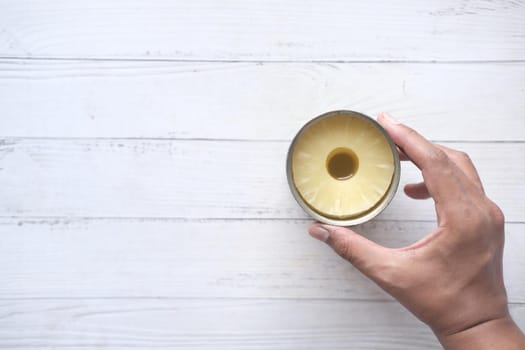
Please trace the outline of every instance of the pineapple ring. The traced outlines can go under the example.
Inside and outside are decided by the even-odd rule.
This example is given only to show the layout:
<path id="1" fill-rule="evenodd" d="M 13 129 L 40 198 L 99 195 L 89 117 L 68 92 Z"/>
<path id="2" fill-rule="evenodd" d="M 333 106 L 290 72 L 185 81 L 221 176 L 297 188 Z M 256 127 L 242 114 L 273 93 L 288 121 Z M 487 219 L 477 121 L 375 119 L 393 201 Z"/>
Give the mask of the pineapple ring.
<path id="1" fill-rule="evenodd" d="M 292 174 L 293 182 L 300 196 L 309 207 L 323 216 L 335 219 L 348 219 L 360 216 L 370 211 L 380 203 L 389 189 L 393 179 L 395 170 L 395 161 L 392 149 L 387 139 L 381 130 L 367 118 L 358 116 L 335 114 L 315 119 L 299 132 L 295 140 L 292 152 Z"/>

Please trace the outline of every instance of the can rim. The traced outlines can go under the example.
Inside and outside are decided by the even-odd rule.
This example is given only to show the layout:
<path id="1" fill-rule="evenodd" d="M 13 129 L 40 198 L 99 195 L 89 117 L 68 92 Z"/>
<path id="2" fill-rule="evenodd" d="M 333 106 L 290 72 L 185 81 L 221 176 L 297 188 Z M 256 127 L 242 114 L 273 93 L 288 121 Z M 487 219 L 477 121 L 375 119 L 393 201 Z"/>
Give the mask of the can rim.
<path id="1" fill-rule="evenodd" d="M 380 214 L 391 202 L 398 188 L 400 177 L 400 160 L 396 145 L 383 127 L 374 119 L 364 114 L 350 110 L 334 110 L 322 114 L 310 120 L 302 126 L 293 139 L 288 149 L 286 165 L 286 171 L 288 184 L 293 196 L 296 201 L 305 212 L 315 219 L 326 224 L 341 226 L 352 226 L 361 224 L 370 220 Z M 294 147 L 299 137 L 305 129 L 318 120 L 332 115 L 351 115 L 354 117 L 365 119 L 380 131 L 386 139 L 394 156 L 394 173 L 389 187 L 387 191 L 380 201 L 369 211 L 362 216 L 349 219 L 335 219 L 323 216 L 318 212 L 314 210 L 307 204 L 299 193 L 293 180 L 292 169 L 292 155 Z"/>

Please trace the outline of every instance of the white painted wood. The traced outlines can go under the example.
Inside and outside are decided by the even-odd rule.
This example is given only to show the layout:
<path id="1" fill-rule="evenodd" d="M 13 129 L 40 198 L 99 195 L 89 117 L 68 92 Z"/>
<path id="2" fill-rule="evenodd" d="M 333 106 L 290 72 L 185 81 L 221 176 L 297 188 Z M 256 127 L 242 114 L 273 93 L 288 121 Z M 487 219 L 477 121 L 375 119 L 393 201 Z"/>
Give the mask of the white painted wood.
<path id="1" fill-rule="evenodd" d="M 230 60 L 507 60 L 523 60 L 525 56 L 525 5 L 520 1 L 456 1 L 452 0 L 428 1 L 409 0 L 399 1 L 347 1 L 341 0 L 314 2 L 295 0 L 262 2 L 258 1 L 245 2 L 204 0 L 194 1 L 170 1 L 166 0 L 140 1 L 75 1 L 1 0 L 0 5 L 0 55 L 21 57 L 50 56 L 55 57 L 152 58 Z"/>
<path id="2" fill-rule="evenodd" d="M 468 151 L 477 164 L 489 195 L 502 206 L 508 218 L 504 267 L 511 312 L 521 327 L 525 324 L 525 260 L 524 174 L 525 130 L 525 3 L 521 1 L 318 1 L 241 2 L 207 0 L 185 1 L 72 1 L 0 0 L 0 301 L 0 348 L 325 349 L 439 349 L 431 332 L 349 264 L 306 234 L 309 221 L 290 197 L 284 174 L 284 159 L 289 140 L 307 119 L 330 109 L 348 108 L 374 115 L 385 109 L 431 138 Z M 396 247 L 416 241 L 433 227 L 432 202 L 411 202 L 400 193 L 380 219 L 356 229 L 380 244 Z M 404 165 L 403 182 L 420 179 L 414 166 Z M 176 139 L 222 139 L 216 141 Z"/>
<path id="3" fill-rule="evenodd" d="M 145 140 L 49 140 L 7 139 L 0 146 L 0 215 L 7 216 L 147 217 L 210 218 L 306 218 L 306 215 L 294 201 L 288 188 L 285 173 L 285 161 L 288 142 L 260 142 Z M 523 182 L 525 143 L 469 143 L 463 144 L 447 143 L 449 147 L 462 149 L 468 152 L 478 167 L 487 192 L 492 199 L 502 207 L 508 220 L 523 222 L 525 187 Z M 406 197 L 401 190 L 382 215 L 382 219 L 409 220 L 435 220 L 433 203 L 429 200 L 417 202 Z M 404 163 L 402 169 L 402 183 L 421 181 L 419 171 L 412 164 Z"/>
<path id="4" fill-rule="evenodd" d="M 138 348 L 173 349 L 387 349 L 441 349 L 431 331 L 395 302 L 363 302 L 312 300 L 251 300 L 233 299 L 219 300 L 203 299 L 160 299 L 144 300 L 140 299 L 64 300 L 45 300 L 3 301 L 0 305 L 0 344 L 7 348 L 63 348 L 68 349 L 89 348 L 134 349 Z M 525 317 L 524 308 L 517 304 L 512 310 L 522 324 Z"/>
<path id="5" fill-rule="evenodd" d="M 253 139 L 275 139 L 290 140 L 305 122 L 316 115 L 335 109 L 353 109 L 374 116 L 383 111 L 389 111 L 430 138 L 438 140 L 525 140 L 525 87 L 525 64 L 342 64 L 276 63 L 266 64 L 244 63 L 196 63 L 97 61 L 93 62 L 5 60 L 0 62 L 0 103 L 2 110 L 0 121 L 0 136 L 57 137 L 115 137 Z"/>
<path id="6" fill-rule="evenodd" d="M 344 300 L 261 300 L 228 299 L 224 300 L 196 299 L 115 299 L 89 300 L 79 299 L 44 300 L 5 300 L 0 305 L 0 342 L 4 348 L 61 348 L 70 349 L 103 347 L 125 349 L 131 348 L 186 349 L 357 349 L 441 349 L 431 331 L 394 302 L 355 302 Z M 525 327 L 525 306 L 516 304 L 510 306 L 510 311 L 519 326 Z"/>
<path id="7" fill-rule="evenodd" d="M 261 298 L 379 300 L 393 300 L 389 296 L 361 274 L 324 244 L 307 235 L 308 220 L 198 220 L 90 219 L 4 219 L 0 219 L 0 267 L 0 281 L 0 299 L 13 298 L 127 298 Z M 522 252 L 525 248 L 525 224 L 507 224 L 504 263 L 504 275 L 510 302 L 525 302 L 525 263 Z M 433 223 L 400 221 L 396 222 L 376 221 L 357 227 L 357 231 L 374 241 L 389 247 L 401 247 L 417 241 L 434 228 Z"/>

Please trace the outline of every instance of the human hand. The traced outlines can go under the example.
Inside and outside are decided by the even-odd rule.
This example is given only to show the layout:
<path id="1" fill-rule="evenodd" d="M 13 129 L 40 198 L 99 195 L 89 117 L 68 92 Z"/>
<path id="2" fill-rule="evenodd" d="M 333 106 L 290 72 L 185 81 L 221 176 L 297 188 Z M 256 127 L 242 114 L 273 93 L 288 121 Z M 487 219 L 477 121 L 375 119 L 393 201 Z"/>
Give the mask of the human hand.
<path id="1" fill-rule="evenodd" d="M 424 182 L 405 186 L 405 193 L 415 199 L 434 198 L 438 227 L 421 240 L 407 247 L 393 249 L 380 246 L 349 229 L 316 223 L 308 229 L 312 236 L 325 242 L 344 258 L 395 298 L 417 317 L 431 328 L 446 349 L 525 349 L 525 337 L 509 316 L 506 293 L 502 273 L 502 260 L 504 241 L 504 217 L 499 207 L 486 197 L 478 173 L 468 156 L 464 153 L 431 143 L 415 131 L 382 113 L 377 120 L 386 130 L 400 149 L 401 159 L 413 161 L 422 173 Z"/>

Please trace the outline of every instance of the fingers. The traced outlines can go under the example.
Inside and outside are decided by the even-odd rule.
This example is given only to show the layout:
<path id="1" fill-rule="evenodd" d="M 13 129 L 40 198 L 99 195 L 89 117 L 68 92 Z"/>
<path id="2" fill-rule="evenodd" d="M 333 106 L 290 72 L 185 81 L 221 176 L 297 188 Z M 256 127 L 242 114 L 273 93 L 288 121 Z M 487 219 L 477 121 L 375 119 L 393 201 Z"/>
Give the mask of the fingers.
<path id="1" fill-rule="evenodd" d="M 310 226 L 309 231 L 310 235 L 325 242 L 330 246 L 341 256 L 352 263 L 359 270 L 374 281 L 378 281 L 381 277 L 379 274 L 381 270 L 380 266 L 385 266 L 390 260 L 394 258 L 394 254 L 392 250 L 381 246 L 367 239 L 348 228 L 327 225 L 315 223 Z"/>
<path id="2" fill-rule="evenodd" d="M 386 130 L 392 138 L 394 142 L 408 158 L 412 160 L 420 169 L 430 168 L 435 167 L 437 162 L 441 165 L 445 165 L 447 159 L 443 156 L 442 151 L 437 148 L 430 142 L 414 130 L 398 122 L 389 115 L 385 113 L 383 113 L 378 116 L 378 121 Z"/>
<path id="3" fill-rule="evenodd" d="M 482 183 L 478 173 L 473 163 L 470 158 L 466 153 L 443 146 L 444 145 L 435 144 L 435 146 L 443 150 L 448 156 L 463 172 L 484 194 L 484 191 Z"/>
<path id="4" fill-rule="evenodd" d="M 410 197 L 414 199 L 427 199 L 431 196 L 430 195 L 426 186 L 424 182 L 420 182 L 422 183 L 411 184 L 407 184 L 404 188 L 404 192 Z"/>
<path id="5" fill-rule="evenodd" d="M 411 159 L 398 147 L 397 146 L 398 155 L 399 153 L 400 160 L 405 161 L 411 161 Z"/>
<path id="6" fill-rule="evenodd" d="M 407 184 L 404 188 L 404 192 L 410 197 L 414 199 L 429 199 L 430 195 L 426 186 L 424 182 L 419 183 Z M 401 161 L 413 161 L 398 147 L 397 148 L 398 153 Z"/>
<path id="7" fill-rule="evenodd" d="M 466 191 L 470 191 L 474 188 L 479 191 L 477 185 L 470 184 L 470 180 L 450 158 L 445 151 L 427 140 L 414 130 L 396 121 L 388 115 L 383 113 L 378 117 L 378 121 L 386 130 L 392 138 L 394 142 L 402 151 L 411 160 L 421 169 L 428 193 L 433 197 L 435 201 L 444 204 L 452 202 L 456 202 L 464 195 Z M 412 187 L 410 185 L 408 190 L 410 194 L 419 195 L 423 195 L 421 186 Z"/>
<path id="8" fill-rule="evenodd" d="M 484 190 L 481 180 L 477 171 L 474 165 L 469 156 L 465 153 L 461 151 L 455 150 L 439 144 L 433 144 L 437 147 L 443 150 L 452 161 L 460 168 L 470 181 L 478 187 L 483 194 Z M 411 197 L 417 199 L 421 199 L 429 197 L 428 191 L 423 183 L 419 184 L 410 184 L 405 187 L 405 192 Z M 412 161 L 402 150 L 398 148 L 400 160 L 405 161 Z M 426 195 L 422 197 L 417 194 L 413 195 L 414 191 L 420 193 L 420 186 L 422 190 L 426 191 Z"/>

